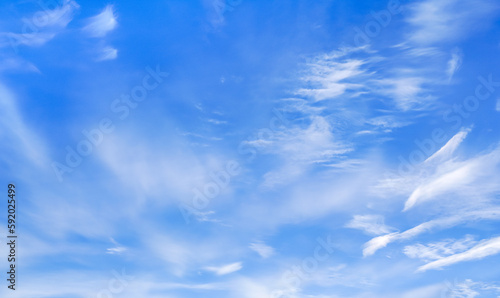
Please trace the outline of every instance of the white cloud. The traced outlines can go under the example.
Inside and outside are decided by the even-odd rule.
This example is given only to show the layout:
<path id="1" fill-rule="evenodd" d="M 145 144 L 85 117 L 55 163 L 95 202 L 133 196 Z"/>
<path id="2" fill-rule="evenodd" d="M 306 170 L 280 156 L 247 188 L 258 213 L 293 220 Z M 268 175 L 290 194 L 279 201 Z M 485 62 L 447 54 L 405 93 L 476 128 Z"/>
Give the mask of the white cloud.
<path id="1" fill-rule="evenodd" d="M 229 122 L 222 120 L 215 119 L 209 118 L 211 119 L 207 119 L 206 121 L 215 125 L 227 124 Z"/>
<path id="2" fill-rule="evenodd" d="M 490 178 L 498 175 L 498 171 L 497 167 L 500 162 L 500 146 L 492 151 L 478 156 L 462 162 L 454 162 L 438 168 L 436 174 L 430 177 L 427 182 L 423 183 L 412 192 L 405 204 L 404 211 L 409 210 L 418 203 L 437 199 L 439 196 L 449 194 L 457 194 L 461 197 L 465 197 L 469 199 L 473 197 L 479 198 L 483 195 L 494 193 L 500 190 L 500 185 L 494 183 Z M 453 142 L 459 142 L 460 136 Z"/>
<path id="3" fill-rule="evenodd" d="M 466 238 L 455 240 L 457 239 L 449 239 L 438 242 L 432 243 L 425 245 L 421 244 L 409 245 L 404 248 L 404 252 L 408 257 L 413 258 L 418 258 L 426 260 L 433 260 L 440 259 L 446 256 L 452 255 L 457 253 L 465 251 L 470 248 L 477 243 L 470 234 L 465 237 Z"/>
<path id="4" fill-rule="evenodd" d="M 321 162 L 325 162 L 336 156 L 350 151 L 351 149 L 348 145 L 340 141 L 335 140 L 331 125 L 325 117 L 319 116 L 312 116 L 308 124 L 304 126 L 298 126 L 275 133 L 271 138 L 265 139 L 257 139 L 248 143 L 273 153 L 277 153 L 295 162 L 316 163 Z"/>
<path id="5" fill-rule="evenodd" d="M 479 166 L 474 163 L 468 163 L 461 167 L 438 177 L 430 182 L 417 187 L 412 193 L 406 202 L 403 211 L 407 211 L 417 204 L 424 201 L 433 199 L 438 196 L 450 192 L 456 192 L 460 190 L 456 185 L 464 185 L 472 183 L 474 180 L 474 174 L 480 170 Z"/>
<path id="6" fill-rule="evenodd" d="M 142 247 L 155 257 L 151 260 L 152 264 L 158 265 L 158 261 L 163 261 L 167 271 L 177 277 L 183 277 L 187 274 L 193 274 L 201 269 L 215 273 L 217 275 L 225 275 L 242 269 L 242 263 L 238 262 L 221 266 L 206 266 L 210 264 L 219 263 L 224 264 L 225 260 L 238 257 L 239 251 L 229 239 L 209 237 L 197 238 L 196 240 L 186 239 L 180 235 L 172 235 L 156 229 L 155 225 L 151 225 L 147 228 L 152 231 L 142 238 L 147 247 Z M 229 251 L 225 250 L 221 250 L 221 246 L 230 247 Z"/>
<path id="7" fill-rule="evenodd" d="M 35 12 L 31 17 L 25 18 L 22 19 L 26 29 L 22 33 L 4 32 L 0 33 L 0 47 L 5 47 L 10 46 L 16 49 L 18 45 L 33 46 L 40 46 L 51 40 L 58 34 L 63 31 L 72 19 L 79 8 L 79 6 L 74 0 L 64 0 L 62 4 L 52 10 L 43 10 Z"/>
<path id="8" fill-rule="evenodd" d="M 101 13 L 95 16 L 88 19 L 88 23 L 83 29 L 89 36 L 94 37 L 103 37 L 109 32 L 115 29 L 118 23 L 117 22 L 113 7 L 112 5 L 107 5 Z"/>
<path id="9" fill-rule="evenodd" d="M 470 129 L 462 129 L 461 131 L 456 134 L 441 148 L 436 152 L 429 157 L 425 162 L 427 163 L 432 162 L 442 162 L 447 160 L 451 158 L 454 152 L 467 136 L 470 131 Z"/>
<path id="10" fill-rule="evenodd" d="M 393 196 L 397 194 L 407 197 L 403 211 L 407 211 L 422 203 L 436 200 L 441 208 L 448 203 L 450 210 L 465 206 L 471 206 L 472 202 L 478 204 L 491 201 L 493 195 L 500 190 L 500 185 L 491 179 L 500 173 L 500 148 L 498 144 L 488 151 L 479 153 L 472 157 L 466 158 L 454 153 L 463 142 L 471 129 L 465 128 L 452 137 L 449 141 L 426 160 L 420 163 L 400 161 L 397 172 L 393 174 L 388 174 L 385 178 L 380 180 L 379 185 L 373 190 L 382 196 Z M 410 157 L 416 152 L 422 155 L 430 153 L 435 147 L 435 142 L 430 141 L 427 143 L 423 143 L 410 154 Z M 454 195 L 454 203 L 452 208 L 450 197 Z"/>
<path id="11" fill-rule="evenodd" d="M 262 186 L 267 187 L 272 187 L 289 182 L 301 176 L 311 165 L 320 163 L 327 164 L 344 154 L 352 150 L 348 143 L 336 139 L 331 125 L 325 117 L 314 115 L 306 115 L 307 119 L 302 123 L 289 126 L 279 131 L 272 131 L 268 129 L 269 132 L 243 143 L 249 146 L 252 146 L 264 154 L 273 154 L 281 157 L 282 165 L 275 169 L 269 171 L 263 175 L 264 179 Z"/>
<path id="12" fill-rule="evenodd" d="M 319 101 L 327 99 L 332 99 L 343 94 L 348 90 L 358 89 L 362 87 L 362 85 L 348 82 L 348 80 L 359 76 L 365 72 L 361 68 L 364 64 L 363 60 L 349 59 L 342 61 L 339 58 L 339 54 L 332 54 L 318 57 L 309 64 L 309 73 L 301 79 L 312 86 L 311 88 L 301 88 L 296 92 L 297 94 L 311 98 L 315 101 Z"/>
<path id="13" fill-rule="evenodd" d="M 112 238 L 111 237 L 111 241 L 115 246 L 116 247 L 109 248 L 107 249 L 107 253 L 110 254 L 120 254 L 126 251 L 127 249 L 126 247 L 122 246 L 118 243 Z"/>
<path id="14" fill-rule="evenodd" d="M 470 249 L 464 252 L 445 257 L 422 266 L 417 270 L 421 272 L 434 269 L 440 269 L 446 266 L 449 266 L 461 262 L 481 259 L 493 255 L 500 253 L 500 237 L 497 237 L 482 241 L 478 244 Z"/>
<path id="15" fill-rule="evenodd" d="M 126 251 L 126 248 L 124 247 L 116 247 L 112 248 L 108 248 L 107 251 L 108 254 L 120 254 Z"/>
<path id="16" fill-rule="evenodd" d="M 466 280 L 462 283 L 457 283 L 455 284 L 447 283 L 447 288 L 445 291 L 446 297 L 455 298 L 473 298 L 481 294 L 473 289 L 473 284 L 471 280 Z"/>
<path id="17" fill-rule="evenodd" d="M 402 127 L 407 125 L 411 123 L 411 122 L 406 119 L 405 120 L 401 119 L 399 119 L 395 116 L 391 115 L 386 115 L 382 116 L 377 116 L 367 120 L 367 123 L 374 126 L 383 128 L 384 129 L 389 129 Z"/>
<path id="18" fill-rule="evenodd" d="M 106 46 L 108 47 L 103 48 L 97 60 L 98 61 L 112 60 L 117 58 L 118 50 L 112 47 Z"/>
<path id="19" fill-rule="evenodd" d="M 118 24 L 113 5 L 107 5 L 98 15 L 91 17 L 87 19 L 87 25 L 81 29 L 82 31 L 91 37 L 103 37 L 116 28 L 117 24 Z M 94 50 L 97 52 L 95 60 L 98 61 L 102 61 L 113 60 L 117 58 L 118 54 L 118 50 L 111 46 L 103 46 L 102 43 Z"/>
<path id="20" fill-rule="evenodd" d="M 397 46 L 398 57 L 385 57 L 380 53 L 367 47 L 347 48 L 316 56 L 308 61 L 302 75 L 298 78 L 302 81 L 301 87 L 294 91 L 295 96 L 301 96 L 313 103 L 326 100 L 333 101 L 328 105 L 336 107 L 343 107 L 355 100 L 365 102 L 375 98 L 382 99 L 386 105 L 392 108 L 393 112 L 402 111 L 427 109 L 432 107 L 432 101 L 435 97 L 431 94 L 432 86 L 442 84 L 442 76 L 429 74 L 443 73 L 443 68 L 438 66 L 442 63 L 440 52 L 432 48 L 432 55 L 425 53 L 416 54 L 417 49 L 406 46 Z M 409 60 L 414 62 L 422 60 L 421 64 L 408 64 Z M 338 112 L 347 113 L 346 109 L 340 108 Z M 351 120 L 359 120 L 359 115 L 356 116 Z M 391 58 L 390 67 L 386 66 Z M 364 110 L 358 108 L 358 113 Z"/>
<path id="21" fill-rule="evenodd" d="M 396 77 L 377 80 L 376 81 L 382 88 L 378 91 L 382 94 L 388 96 L 394 100 L 398 108 L 404 111 L 411 109 L 415 109 L 421 104 L 431 99 L 432 98 L 425 95 L 426 90 L 423 86 L 427 81 L 424 77 L 414 76 L 410 74 L 401 73 Z"/>
<path id="22" fill-rule="evenodd" d="M 485 295 L 496 293 L 497 295 L 500 294 L 500 289 L 497 285 L 483 282 L 475 282 L 469 279 L 467 279 L 461 282 L 455 281 L 453 283 L 449 282 L 446 283 L 447 288 L 445 292 L 446 297 L 455 298 L 473 298 L 478 296 L 482 297 L 486 297 Z"/>
<path id="23" fill-rule="evenodd" d="M 407 21 L 413 28 L 409 37 L 411 41 L 421 45 L 427 45 L 441 42 L 454 41 L 458 40 L 468 35 L 488 23 L 488 19 L 496 12 L 498 6 L 494 1 L 486 0 L 480 0 L 471 2 L 456 0 L 426 0 L 409 6 L 411 15 Z"/>
<path id="24" fill-rule="evenodd" d="M 217 275 L 226 275 L 240 270 L 243 268 L 241 262 L 235 262 L 237 263 L 233 263 L 226 265 L 218 267 L 205 267 L 204 269 L 208 271 L 214 272 Z"/>
<path id="25" fill-rule="evenodd" d="M 30 23 L 30 20 L 33 25 L 41 28 L 46 27 L 57 27 L 64 28 L 70 23 L 74 16 L 76 10 L 80 8 L 80 7 L 75 1 L 71 0 L 64 0 L 62 5 L 52 10 L 44 10 L 34 14 L 32 19 L 23 19 L 24 23 Z"/>
<path id="26" fill-rule="evenodd" d="M 403 232 L 397 232 L 376 237 L 365 243 L 363 251 L 363 256 L 370 256 L 380 249 L 385 247 L 391 242 L 411 239 L 423 233 L 432 231 L 438 229 L 443 229 L 448 228 L 467 222 L 481 220 L 500 220 L 500 208 L 491 206 L 483 209 L 475 210 L 455 210 L 457 214 L 455 215 L 447 216 L 431 220 L 420 224 Z"/>
<path id="27" fill-rule="evenodd" d="M 368 256 L 372 255 L 378 250 L 385 247 L 391 242 L 398 238 L 400 238 L 400 234 L 398 233 L 391 233 L 389 234 L 388 234 L 376 237 L 365 243 L 363 251 L 363 256 Z"/>
<path id="28" fill-rule="evenodd" d="M 435 57 L 440 55 L 443 53 L 436 47 L 411 47 L 406 44 L 407 43 L 403 43 L 401 44 L 396 46 L 396 48 L 400 48 L 405 49 L 407 50 L 409 55 L 415 57 L 426 57 L 424 58 Z"/>
<path id="29" fill-rule="evenodd" d="M 463 57 L 463 53 L 460 49 L 456 48 L 452 51 L 450 60 L 448 62 L 447 74 L 448 76 L 448 81 L 450 81 L 455 73 L 459 70 L 462 64 Z"/>
<path id="30" fill-rule="evenodd" d="M 249 247 L 256 252 L 263 258 L 267 258 L 273 255 L 274 253 L 274 248 L 271 247 L 267 245 L 262 242 L 253 242 L 255 243 L 251 243 Z"/>
<path id="31" fill-rule="evenodd" d="M 368 234 L 373 235 L 378 235 L 385 234 L 389 233 L 395 229 L 391 227 L 384 224 L 384 217 L 380 215 L 355 215 L 351 221 L 346 224 L 346 227 L 361 230 Z"/>
<path id="32" fill-rule="evenodd" d="M 458 168 L 459 164 L 453 154 L 466 137 L 470 129 L 463 129 L 454 136 L 441 148 L 436 151 L 426 160 L 420 163 L 410 163 L 400 160 L 397 170 L 393 173 L 388 172 L 385 177 L 379 180 L 378 185 L 372 190 L 376 194 L 385 197 L 394 197 L 394 195 L 400 195 L 409 197 L 413 191 L 422 185 L 428 183 L 437 177 Z M 410 154 L 417 153 L 424 154 L 422 151 L 425 150 L 425 154 L 429 154 L 435 149 L 435 142 L 429 141 L 427 144 L 423 143 Z"/>

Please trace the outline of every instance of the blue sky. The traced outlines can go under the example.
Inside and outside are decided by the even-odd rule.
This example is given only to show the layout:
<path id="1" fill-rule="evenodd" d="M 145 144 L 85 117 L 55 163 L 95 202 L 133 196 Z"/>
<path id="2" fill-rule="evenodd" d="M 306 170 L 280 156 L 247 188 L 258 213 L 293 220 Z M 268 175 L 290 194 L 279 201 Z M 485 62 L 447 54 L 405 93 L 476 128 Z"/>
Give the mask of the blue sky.
<path id="1" fill-rule="evenodd" d="M 18 203 L 18 281 L 15 293 L 2 284 L 1 297 L 244 297 L 248 298 L 357 297 L 499 297 L 500 231 L 500 180 L 500 59 L 500 4 L 494 0 L 350 1 L 260 1 L 230 0 L 102 1 L 18 1 L 0 3 L 0 94 L 1 182 L 16 184 Z M 1 258 L 2 269 L 8 266 L 6 258 Z M 1 236 L 6 239 L 7 229 L 3 227 Z M 0 217 L 6 222 L 6 207 Z M 6 245 L 0 251 L 7 256 Z"/>

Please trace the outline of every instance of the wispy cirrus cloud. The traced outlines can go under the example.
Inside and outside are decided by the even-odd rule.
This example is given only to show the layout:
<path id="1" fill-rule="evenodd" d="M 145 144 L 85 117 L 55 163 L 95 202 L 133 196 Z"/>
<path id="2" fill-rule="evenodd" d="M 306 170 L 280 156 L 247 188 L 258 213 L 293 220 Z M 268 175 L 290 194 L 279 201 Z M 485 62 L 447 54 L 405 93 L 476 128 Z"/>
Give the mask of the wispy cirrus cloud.
<path id="1" fill-rule="evenodd" d="M 437 260 L 429 263 L 418 268 L 417 270 L 421 272 L 434 269 L 441 269 L 444 267 L 449 266 L 461 262 L 482 259 L 486 257 L 500 253 L 500 237 L 490 238 L 492 239 L 483 240 L 473 247 L 463 252 L 444 257 Z"/>
<path id="2" fill-rule="evenodd" d="M 92 17 L 87 20 L 87 24 L 82 30 L 88 35 L 92 37 L 103 37 L 109 32 L 115 29 L 118 23 L 117 18 L 115 14 L 114 9 L 112 5 L 108 5 L 97 15 Z"/>
<path id="3" fill-rule="evenodd" d="M 447 204 L 451 195 L 455 195 L 454 200 L 455 205 L 467 206 L 472 196 L 476 199 L 475 204 L 489 202 L 500 188 L 492 179 L 500 170 L 500 149 L 498 145 L 491 146 L 488 150 L 474 154 L 467 158 L 456 153 L 457 149 L 464 141 L 471 130 L 470 128 L 463 128 L 450 139 L 447 143 L 437 150 L 428 158 L 424 161 L 414 164 L 413 170 L 407 173 L 400 169 L 397 175 L 389 175 L 385 178 L 380 180 L 380 184 L 377 187 L 380 195 L 385 196 L 392 194 L 396 194 L 407 196 L 403 211 L 408 211 L 425 202 L 431 201 L 440 202 L 439 207 Z"/>
<path id="4" fill-rule="evenodd" d="M 465 2 L 457 0 L 428 0 L 409 5 L 410 12 L 410 16 L 407 20 L 410 25 L 413 29 L 409 35 L 410 41 L 420 45 L 426 45 L 443 42 L 456 41 L 467 36 L 476 30 L 488 24 L 499 8 L 498 3 L 488 0 L 482 0 L 474 2 Z"/>
<path id="5" fill-rule="evenodd" d="M 101 44 L 93 51 L 97 52 L 95 60 L 99 62 L 103 61 L 112 60 L 116 59 L 118 55 L 118 50 L 114 47 L 107 45 L 103 45 L 105 36 L 116 28 L 118 24 L 116 13 L 114 9 L 113 5 L 107 5 L 99 14 L 94 16 L 87 19 L 87 25 L 81 29 L 88 36 L 94 38 L 101 38 Z"/>
<path id="6" fill-rule="evenodd" d="M 463 57 L 463 53 L 459 48 L 455 48 L 451 53 L 451 56 L 449 61 L 448 62 L 447 74 L 448 76 L 448 82 L 449 80 L 450 82 L 454 75 L 460 68 L 462 64 Z"/>
<path id="7" fill-rule="evenodd" d="M 500 220 L 500 208 L 493 206 L 482 209 L 472 210 L 461 210 L 457 214 L 445 216 L 427 221 L 405 231 L 392 233 L 373 238 L 364 244 L 363 253 L 364 257 L 372 255 L 379 250 L 385 247 L 392 242 L 408 240 L 427 232 L 445 229 L 459 225 L 468 222 L 476 220 Z"/>
<path id="8" fill-rule="evenodd" d="M 465 198 L 475 197 L 478 199 L 494 194 L 500 190 L 500 186 L 496 185 L 490 178 L 497 175 L 499 171 L 498 166 L 500 162 L 500 148 L 496 148 L 490 152 L 482 154 L 468 160 L 455 162 L 451 161 L 443 165 L 438 166 L 435 174 L 430 177 L 413 191 L 406 202 L 403 211 L 407 211 L 417 204 L 431 200 L 435 200 L 442 196 L 449 194 L 456 194 L 460 197 L 467 197 Z M 478 185 L 482 185 L 481 190 L 476 189 Z"/>
<path id="9" fill-rule="evenodd" d="M 205 270 L 213 272 L 217 275 L 226 275 L 241 270 L 243 267 L 241 262 L 235 262 L 237 263 L 233 263 L 217 267 L 213 266 L 203 268 L 205 269 Z"/>
<path id="10" fill-rule="evenodd" d="M 396 230 L 392 227 L 388 226 L 384 223 L 384 217 L 380 215 L 355 215 L 352 220 L 348 222 L 345 226 L 349 228 L 361 230 L 370 235 L 377 235 L 386 234 Z"/>
<path id="11" fill-rule="evenodd" d="M 467 136 L 470 131 L 470 128 L 464 128 L 457 133 L 442 147 L 425 160 L 424 164 L 433 163 L 433 162 L 440 163 L 444 162 L 452 158 L 454 153 L 459 146 L 464 140 Z"/>
<path id="12" fill-rule="evenodd" d="M 307 59 L 296 78 L 299 86 L 290 91 L 292 97 L 281 99 L 285 111 L 295 117 L 299 117 L 300 121 L 293 123 L 285 130 L 266 139 L 258 138 L 245 142 L 259 149 L 264 153 L 281 155 L 284 160 L 293 161 L 285 164 L 279 169 L 273 169 L 264 174 L 263 186 L 270 187 L 292 181 L 307 171 L 309 166 L 334 166 L 341 163 L 347 164 L 345 158 L 363 145 L 358 141 L 356 146 L 351 140 L 372 135 L 382 136 L 379 142 L 384 142 L 394 130 L 411 124 L 407 114 L 425 113 L 433 109 L 432 103 L 435 98 L 432 94 L 432 87 L 441 83 L 445 72 L 444 68 L 435 69 L 435 66 L 410 66 L 407 60 L 398 58 L 391 62 L 381 53 L 367 46 L 352 48 L 343 48 L 329 53 L 319 54 Z M 406 47 L 396 48 L 403 58 L 411 54 Z M 374 104 L 379 105 L 381 113 L 377 113 L 369 107 Z M 430 57 L 419 57 L 418 60 L 428 61 Z M 384 70 L 373 71 L 380 68 Z"/>
<path id="13" fill-rule="evenodd" d="M 269 246 L 262 242 L 253 242 L 255 243 L 251 243 L 249 247 L 254 251 L 258 253 L 262 258 L 268 258 L 272 256 L 275 252 L 273 247 Z"/>
<path id="14" fill-rule="evenodd" d="M 466 279 L 462 281 L 447 282 L 446 284 L 447 288 L 446 293 L 450 298 L 462 298 L 464 297 L 471 298 L 479 296 L 486 297 L 483 295 L 489 295 L 500 294 L 500 287 L 493 283 L 481 282 L 477 282 L 470 279 Z"/>
<path id="15" fill-rule="evenodd" d="M 108 248 L 106 253 L 111 254 L 120 254 L 124 253 L 127 249 L 127 248 L 121 245 L 112 238 L 111 237 L 111 242 L 116 246 L 114 247 Z"/>
<path id="16" fill-rule="evenodd" d="M 411 111 L 427 111 L 433 109 L 432 102 L 435 98 L 432 91 L 434 87 L 447 83 L 442 77 L 448 77 L 446 63 L 439 50 L 432 48 L 421 53 L 415 54 L 420 49 L 404 45 L 395 46 L 392 53 L 382 49 L 378 50 L 367 46 L 352 48 L 345 48 L 325 54 L 318 55 L 308 60 L 299 78 L 302 84 L 292 93 L 297 97 L 302 97 L 317 108 L 322 106 L 317 102 L 328 101 L 325 105 L 336 108 L 344 113 L 355 103 L 359 103 L 365 106 L 375 100 L 382 101 L 385 108 L 395 114 Z M 458 57 L 453 56 L 455 60 L 453 67 L 453 72 L 457 71 L 459 64 Z M 361 116 L 369 118 L 371 114 L 367 113 Z"/>
<path id="17" fill-rule="evenodd" d="M 362 68 L 365 62 L 361 60 L 351 59 L 345 60 L 343 61 L 339 59 L 342 54 L 335 53 L 328 55 L 320 56 L 310 63 L 308 73 L 301 79 L 312 87 L 307 88 L 301 88 L 296 91 L 297 95 L 299 95 L 311 98 L 315 101 L 319 101 L 327 99 L 333 99 L 350 91 L 356 90 L 363 87 L 362 85 L 352 82 L 352 79 L 360 76 L 365 72 Z"/>
<path id="18" fill-rule="evenodd" d="M 80 7 L 75 1 L 71 0 L 63 0 L 61 4 L 57 7 L 52 10 L 45 10 L 37 13 L 37 16 L 41 16 L 41 18 L 35 20 L 38 21 L 33 24 L 42 28 L 45 27 L 54 27 L 65 28 L 72 20 L 76 12 Z M 29 19 L 24 19 L 24 22 L 29 22 Z"/>
<path id="19" fill-rule="evenodd" d="M 404 252 L 408 257 L 413 258 L 417 258 L 427 260 L 435 260 L 444 258 L 444 257 L 463 252 L 469 249 L 477 243 L 471 235 L 468 235 L 462 239 L 447 239 L 437 242 L 426 244 L 419 244 L 409 245 L 404 248 Z"/>
<path id="20" fill-rule="evenodd" d="M 427 91 L 424 85 L 429 81 L 422 76 L 414 75 L 405 71 L 401 71 L 398 75 L 391 78 L 378 79 L 375 81 L 383 87 L 378 90 L 381 94 L 393 99 L 398 108 L 404 111 L 407 111 L 411 109 L 420 109 L 427 106 L 427 103 L 433 98 L 426 95 Z"/>
<path id="21" fill-rule="evenodd" d="M 105 46 L 101 51 L 98 57 L 97 56 L 97 61 L 101 61 L 110 60 L 116 59 L 118 55 L 118 50 L 112 47 L 108 46 Z"/>
<path id="22" fill-rule="evenodd" d="M 280 168 L 269 171 L 264 176 L 263 186 L 267 187 L 271 187 L 285 183 L 297 178 L 305 172 L 309 166 L 320 163 L 329 163 L 343 154 L 352 150 L 347 142 L 336 138 L 331 125 L 325 117 L 310 115 L 306 123 L 302 124 L 298 124 L 286 130 L 275 133 L 271 138 L 249 140 L 246 144 L 253 146 L 265 153 L 278 155 L 283 160 L 283 164 Z"/>
<path id="23" fill-rule="evenodd" d="M 22 18 L 23 25 L 21 33 L 13 32 L 0 32 L 0 47 L 13 47 L 15 50 L 20 45 L 35 47 L 44 45 L 46 43 L 62 32 L 73 19 L 80 7 L 77 2 L 70 0 L 65 0 L 53 9 L 46 9 L 38 11 L 29 17 Z"/>
<path id="24" fill-rule="evenodd" d="M 43 275 L 70 285 L 54 289 L 37 280 L 29 287 L 21 287 L 22 297 L 47 296 L 93 296 L 114 277 L 106 269 L 124 261 L 138 279 L 119 296 L 128 297 L 268 297 L 283 282 L 283 294 L 298 298 L 368 297 L 401 298 L 438 297 L 444 285 L 439 280 L 426 285 L 429 275 L 416 279 L 413 270 L 429 261 L 427 271 L 482 257 L 479 238 L 452 236 L 445 230 L 454 227 L 453 236 L 479 228 L 484 236 L 499 219 L 497 169 L 494 121 L 477 121 L 474 116 L 467 119 L 477 130 L 462 129 L 441 148 L 435 145 L 412 173 L 388 178 L 376 197 L 381 175 L 394 168 L 395 160 L 432 126 L 443 123 L 439 109 L 467 90 L 462 75 L 476 76 L 476 65 L 487 66 L 487 59 L 470 53 L 483 47 L 477 35 L 477 46 L 461 44 L 469 64 L 461 70 L 462 53 L 435 41 L 424 43 L 416 37 L 424 27 L 400 20 L 409 14 L 389 15 L 391 24 L 370 46 L 322 52 L 338 42 L 336 31 L 352 24 L 342 22 L 345 11 L 334 1 L 319 6 L 268 2 L 247 2 L 225 31 L 213 38 L 180 14 L 200 17 L 200 5 L 185 1 L 161 1 L 143 9 L 128 4 L 100 7 L 78 32 L 89 40 L 77 43 L 73 37 L 53 44 L 76 51 L 59 51 L 38 61 L 45 72 L 43 82 L 28 86 L 20 99 L 0 100 L 1 123 L 7 131 L 0 134 L 8 149 L 3 162 L 18 170 L 23 164 L 9 159 L 21 154 L 30 168 L 40 155 L 44 163 L 43 146 L 24 120 L 40 110 L 57 116 L 37 130 L 68 127 L 62 134 L 46 133 L 57 150 L 64 151 L 64 143 L 79 146 L 72 138 L 90 125 L 72 122 L 78 106 L 88 110 L 76 120 L 87 122 L 107 115 L 116 120 L 103 98 L 113 98 L 135 75 L 142 56 L 117 59 L 119 50 L 108 41 L 118 27 L 117 8 L 127 22 L 123 34 L 132 27 L 149 32 L 144 45 L 136 45 L 133 40 L 121 39 L 119 44 L 144 52 L 145 57 L 164 63 L 176 73 L 173 83 L 156 90 L 152 98 L 137 110 L 124 96 L 121 103 L 135 116 L 116 124 L 116 132 L 106 135 L 90 157 L 63 184 L 25 187 L 46 181 L 39 171 L 31 171 L 41 179 L 23 179 L 20 187 L 38 195 L 31 202 L 39 208 L 30 210 L 37 228 L 29 234 L 43 230 L 30 247 L 43 247 L 42 251 L 30 250 L 30 257 Z M 208 200 L 207 208 L 190 211 L 199 221 L 185 225 L 177 204 L 201 198 L 194 188 L 209 197 L 217 185 L 224 191 Z M 260 130 L 271 101 L 282 107 L 289 123 L 276 131 Z M 257 132 L 242 143 L 259 154 L 252 164 L 239 155 L 235 143 L 246 129 Z M 229 182 L 218 174 L 228 159 L 236 159 L 244 171 Z M 334 234 L 326 245 L 334 251 L 330 259 L 310 245 L 326 230 Z M 85 271 L 85 276 L 50 267 L 56 257 L 68 268 L 77 262 L 95 270 Z M 93 61 L 112 61 L 109 66 L 66 63 L 82 53 L 90 53 Z M 35 66 L 4 59 L 4 70 L 24 68 L 35 72 Z M 387 14 L 370 12 L 368 27 L 380 21 Z M 215 11 L 213 27 L 224 25 L 224 11 Z M 394 245 L 370 258 L 359 258 L 360 241 L 365 242 L 363 255 L 372 255 L 384 247 Z M 409 39 L 403 46 L 395 46 L 400 32 L 401 27 Z M 176 44 L 161 56 L 154 45 Z M 60 56 L 62 71 L 46 68 Z M 415 8 L 428 0 L 408 4 L 410 16 L 415 16 Z M 223 7 L 240 1 L 204 1 Z M 481 291 L 471 286 L 460 295 L 475 295 Z M 323 22 L 317 15 L 324 12 L 334 23 Z M 462 85 L 450 87 L 459 73 Z M 6 83 L 19 78 L 13 77 L 5 70 Z M 32 40 L 34 46 L 50 36 L 39 35 L 40 41 Z M 38 100 L 38 95 L 51 97 L 50 102 Z M 292 28 L 293 39 L 281 33 Z M 407 212 L 399 212 L 411 197 Z M 210 46 L 192 47 L 199 40 Z M 454 25 L 454 20 L 446 19 L 443 26 Z M 32 74 L 20 73 L 28 83 Z M 283 273 L 292 267 L 294 272 L 283 278 Z M 493 275 L 494 270 L 488 267 L 484 276 Z M 457 37 L 442 37 L 447 41 L 461 40 Z M 356 5 L 349 5 L 357 20 Z M 252 83 L 265 81 L 265 89 Z M 49 249 L 54 242 L 63 249 Z M 194 141 L 208 147 L 191 146 Z M 244 80 L 230 79 L 234 74 Z M 231 100 L 237 91 L 238 101 Z M 468 20 L 459 13 L 457 19 Z M 57 159 L 67 158 L 62 152 Z M 315 42 L 315 36 L 325 37 Z"/>

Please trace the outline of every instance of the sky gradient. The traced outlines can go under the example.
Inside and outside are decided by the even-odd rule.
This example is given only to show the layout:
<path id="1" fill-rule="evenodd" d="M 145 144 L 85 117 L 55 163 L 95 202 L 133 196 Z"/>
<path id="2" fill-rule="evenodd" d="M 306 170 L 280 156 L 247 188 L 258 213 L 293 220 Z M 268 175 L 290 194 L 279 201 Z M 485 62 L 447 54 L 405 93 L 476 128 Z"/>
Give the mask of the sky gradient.
<path id="1" fill-rule="evenodd" d="M 292 298 L 351 298 L 500 297 L 500 124 L 500 2 L 492 0 L 352 1 L 323 0 L 313 1 L 183 0 L 121 1 L 28 0 L 0 3 L 0 182 L 16 184 L 18 221 L 18 278 L 16 291 L 9 290 L 4 277 L 0 297 L 45 298 L 189 298 L 193 297 Z M 1 238 L 7 239 L 7 202 L 1 209 Z M 1 245 L 1 271 L 7 270 L 8 245 Z"/>

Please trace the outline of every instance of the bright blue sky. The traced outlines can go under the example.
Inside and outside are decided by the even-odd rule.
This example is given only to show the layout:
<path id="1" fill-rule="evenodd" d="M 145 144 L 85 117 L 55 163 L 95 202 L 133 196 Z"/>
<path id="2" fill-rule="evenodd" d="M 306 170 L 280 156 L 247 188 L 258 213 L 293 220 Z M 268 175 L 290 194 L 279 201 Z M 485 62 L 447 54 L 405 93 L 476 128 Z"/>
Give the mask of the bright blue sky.
<path id="1" fill-rule="evenodd" d="M 220 0 L 102 1 L 3 1 L 0 6 L 0 93 L 1 183 L 15 182 L 18 193 L 18 289 L 13 295 L 5 283 L 0 290 L 1 297 L 246 297 L 250 298 L 273 297 L 499 297 L 500 221 L 500 124 L 500 4 L 494 0 L 462 1 L 455 0 L 391 1 L 272 1 Z M 93 145 L 82 132 L 90 133 Z M 9 264 L 1 257 L 3 269 Z"/>

